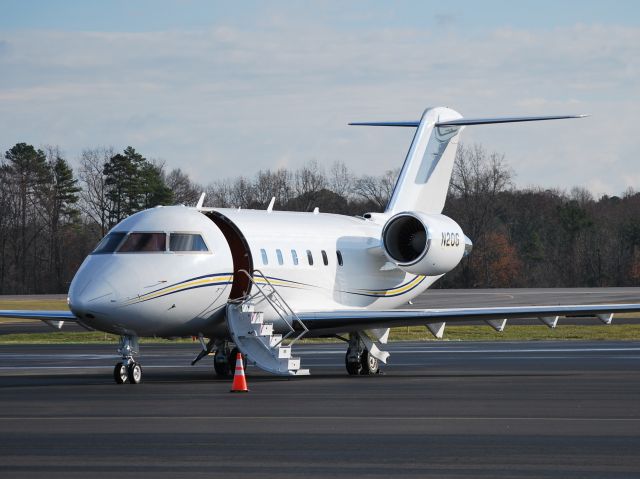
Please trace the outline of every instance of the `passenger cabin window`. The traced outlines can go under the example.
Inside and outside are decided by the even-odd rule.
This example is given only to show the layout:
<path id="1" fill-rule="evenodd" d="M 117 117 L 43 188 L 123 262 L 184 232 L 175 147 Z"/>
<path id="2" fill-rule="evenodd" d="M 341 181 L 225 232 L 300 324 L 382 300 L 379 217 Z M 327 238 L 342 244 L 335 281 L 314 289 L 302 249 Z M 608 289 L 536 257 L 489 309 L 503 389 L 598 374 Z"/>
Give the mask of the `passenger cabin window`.
<path id="1" fill-rule="evenodd" d="M 321 252 L 323 260 L 323 262 L 325 266 L 328 265 L 328 259 L 327 254 L 325 250 L 322 250 Z"/>
<path id="2" fill-rule="evenodd" d="M 267 253 L 265 249 L 261 249 L 260 252 L 261 252 L 262 262 L 263 265 L 268 265 L 268 258 Z"/>
<path id="3" fill-rule="evenodd" d="M 208 249 L 201 235 L 199 234 L 175 233 L 170 233 L 169 250 L 176 252 L 206 252 Z"/>
<path id="4" fill-rule="evenodd" d="M 276 249 L 276 253 L 277 259 L 279 265 L 283 265 L 283 257 L 282 253 L 280 249 Z"/>
<path id="5" fill-rule="evenodd" d="M 343 265 L 343 259 L 342 254 L 340 250 L 338 250 L 336 252 L 337 256 L 337 260 L 340 267 L 341 266 Z"/>
<path id="6" fill-rule="evenodd" d="M 309 265 L 312 266 L 313 264 L 313 258 L 312 254 L 310 250 L 307 250 L 306 252 Z"/>
<path id="7" fill-rule="evenodd" d="M 294 265 L 298 265 L 299 264 L 298 257 L 296 250 L 292 249 L 291 252 L 292 260 Z"/>
<path id="8" fill-rule="evenodd" d="M 117 251 L 118 253 L 141 252 L 164 252 L 166 249 L 166 233 L 130 233 Z"/>
<path id="9" fill-rule="evenodd" d="M 93 252 L 93 254 L 102 254 L 113 253 L 126 235 L 126 232 L 115 232 L 107 235 L 101 240 Z"/>

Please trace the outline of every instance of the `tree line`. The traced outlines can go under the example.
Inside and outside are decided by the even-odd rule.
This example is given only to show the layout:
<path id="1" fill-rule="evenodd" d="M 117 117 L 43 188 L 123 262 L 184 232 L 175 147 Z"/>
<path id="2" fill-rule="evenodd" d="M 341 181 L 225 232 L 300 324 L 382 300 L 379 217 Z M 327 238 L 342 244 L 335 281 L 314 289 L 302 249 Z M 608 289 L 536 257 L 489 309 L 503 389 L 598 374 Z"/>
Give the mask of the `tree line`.
<path id="1" fill-rule="evenodd" d="M 264 209 L 276 197 L 276 210 L 311 211 L 317 206 L 324 212 L 357 215 L 385 210 L 399 170 L 390 170 L 381 175 L 355 175 L 342 161 L 326 166 L 314 160 L 297 169 L 261 170 L 254 175 L 218 180 L 208 185 L 197 184 L 181 168 L 168 171 L 163 163 L 148 159 L 130 146 L 119 152 L 112 148 L 96 148 L 83 151 L 75 171 L 57 146 L 38 147 L 19 142 L 6 152 L 0 164 L 0 294 L 64 293 L 81 262 L 105 233 L 123 219 L 138 211 L 158 205 L 182 204 L 195 205 L 201 193 L 206 192 L 205 206 Z M 577 187 L 568 192 L 541 188 L 517 189 L 513 183 L 514 174 L 501 154 L 486 152 L 481 145 L 459 146 L 444 214 L 456 220 L 474 243 L 473 254 L 436 284 L 448 288 L 493 287 L 625 286 L 637 284 L 640 279 L 640 194 L 630 189 L 621 196 L 604 196 L 596 200 L 587 189 Z"/>

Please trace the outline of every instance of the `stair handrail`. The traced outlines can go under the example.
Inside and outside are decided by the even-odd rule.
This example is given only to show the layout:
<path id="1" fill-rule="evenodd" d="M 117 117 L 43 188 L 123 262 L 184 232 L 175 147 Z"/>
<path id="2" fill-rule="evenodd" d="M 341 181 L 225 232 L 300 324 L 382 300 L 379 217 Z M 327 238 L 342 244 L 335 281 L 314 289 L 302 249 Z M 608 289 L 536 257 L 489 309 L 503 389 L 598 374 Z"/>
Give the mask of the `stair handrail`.
<path id="1" fill-rule="evenodd" d="M 310 330 L 307 327 L 291 307 L 284 299 L 262 271 L 254 268 L 252 276 L 247 270 L 242 269 L 237 271 L 246 275 L 251 282 L 284 322 L 288 326 L 290 331 L 284 335 L 278 343 L 274 347 L 279 346 L 284 340 L 289 338 L 292 334 L 296 332 L 293 322 L 297 321 L 303 329 L 289 344 L 290 347 Z M 253 276 L 257 273 L 271 289 L 276 298 L 276 302 L 271 298 L 255 280 Z M 256 294 L 245 297 L 242 302 L 247 302 L 254 298 Z M 293 317 L 293 321 L 290 321 L 287 316 Z"/>

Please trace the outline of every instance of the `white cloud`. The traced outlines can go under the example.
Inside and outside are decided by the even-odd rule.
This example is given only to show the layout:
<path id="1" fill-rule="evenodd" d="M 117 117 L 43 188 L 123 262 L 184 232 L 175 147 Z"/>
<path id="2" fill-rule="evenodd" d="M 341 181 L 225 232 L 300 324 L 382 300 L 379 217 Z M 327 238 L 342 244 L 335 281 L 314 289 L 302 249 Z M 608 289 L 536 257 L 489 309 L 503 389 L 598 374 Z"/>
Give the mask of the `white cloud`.
<path id="1" fill-rule="evenodd" d="M 489 150 L 504 151 L 521 184 L 553 186 L 591 185 L 617 194 L 636 180 L 634 157 L 640 146 L 635 126 L 640 89 L 640 29 L 580 25 L 546 31 L 503 29 L 485 33 L 462 33 L 451 28 L 426 31 L 403 29 L 335 29 L 272 18 L 267 25 L 242 29 L 220 26 L 206 30 L 135 33 L 33 32 L 3 33 L 0 39 L 0 147 L 6 149 L 18 141 L 59 144 L 73 156 L 87 146 L 111 144 L 119 148 L 131 144 L 147 156 L 166 159 L 168 167 L 181 167 L 203 182 L 281 165 L 294 167 L 314 158 L 327 163 L 342 158 L 358 172 L 379 172 L 401 165 L 411 137 L 410 132 L 347 128 L 346 123 L 353 120 L 417 119 L 425 106 L 444 104 L 471 116 L 506 114 L 593 113 L 593 118 L 572 122 L 467 128 L 463 140 L 483 142 Z"/>

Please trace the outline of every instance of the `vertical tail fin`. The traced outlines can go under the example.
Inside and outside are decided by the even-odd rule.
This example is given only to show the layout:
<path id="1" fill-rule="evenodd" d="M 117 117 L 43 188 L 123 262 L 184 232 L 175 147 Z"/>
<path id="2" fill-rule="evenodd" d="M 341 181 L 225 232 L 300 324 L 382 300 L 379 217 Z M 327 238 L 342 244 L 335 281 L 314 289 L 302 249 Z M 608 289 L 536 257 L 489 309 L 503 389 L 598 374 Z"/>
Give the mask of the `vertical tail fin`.
<path id="1" fill-rule="evenodd" d="M 414 127 L 417 129 L 385 213 L 393 214 L 404 211 L 419 211 L 427 213 L 441 213 L 445 203 L 453 168 L 460 133 L 466 126 L 473 125 L 581 118 L 588 115 L 567 115 L 524 117 L 509 117 L 466 119 L 454 110 L 444 107 L 426 108 L 419 122 L 378 122 L 350 123 L 350 125 L 375 126 Z"/>
<path id="2" fill-rule="evenodd" d="M 417 210 L 427 213 L 441 213 L 445 203 L 457 148 L 459 134 L 464 126 L 437 126 L 438 122 L 462 119 L 461 115 L 453 110 L 442 107 L 438 107 L 425 110 L 420 121 L 386 210 L 386 212 L 392 214 L 403 211 L 413 211 Z"/>

